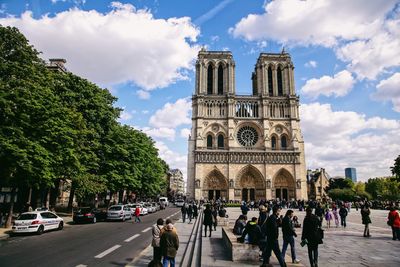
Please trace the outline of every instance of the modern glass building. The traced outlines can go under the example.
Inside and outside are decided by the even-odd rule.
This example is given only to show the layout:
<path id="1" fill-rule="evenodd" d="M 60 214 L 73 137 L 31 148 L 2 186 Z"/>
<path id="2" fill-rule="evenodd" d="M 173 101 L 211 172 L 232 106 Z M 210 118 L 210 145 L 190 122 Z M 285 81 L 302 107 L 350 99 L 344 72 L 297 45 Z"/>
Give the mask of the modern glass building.
<path id="1" fill-rule="evenodd" d="M 355 184 L 357 181 L 357 179 L 356 168 L 345 168 L 345 177 L 352 180 Z"/>

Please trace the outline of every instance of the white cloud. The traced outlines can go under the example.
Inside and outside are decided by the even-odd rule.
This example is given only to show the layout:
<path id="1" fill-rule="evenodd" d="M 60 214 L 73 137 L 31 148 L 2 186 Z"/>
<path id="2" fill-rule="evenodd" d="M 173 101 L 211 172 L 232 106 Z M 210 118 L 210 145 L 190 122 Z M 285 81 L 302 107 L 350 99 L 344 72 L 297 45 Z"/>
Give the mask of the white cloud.
<path id="1" fill-rule="evenodd" d="M 168 147 L 164 142 L 160 141 L 156 141 L 156 143 L 155 144 L 159 151 L 159 154 L 162 159 L 167 162 L 167 163 L 171 169 L 176 168 L 180 169 L 182 172 L 185 180 L 186 180 L 187 174 L 187 155 L 178 153 L 171 150 Z"/>
<path id="2" fill-rule="evenodd" d="M 230 4 L 233 0 L 224 0 L 218 4 L 208 11 L 199 17 L 194 21 L 195 24 L 200 25 L 215 17 L 218 13 L 222 11 L 226 6 Z"/>
<path id="3" fill-rule="evenodd" d="M 189 135 L 191 134 L 191 130 L 187 128 L 183 128 L 182 130 L 181 128 L 180 135 L 181 137 L 187 139 L 188 139 Z"/>
<path id="4" fill-rule="evenodd" d="M 155 114 L 150 117 L 149 124 L 154 127 L 163 127 L 174 128 L 180 125 L 186 124 L 190 124 L 191 120 L 189 116 L 191 108 L 191 103 L 190 99 L 184 98 L 178 100 L 174 103 L 166 103 L 163 108 L 156 111 Z"/>
<path id="5" fill-rule="evenodd" d="M 357 74 L 358 79 L 363 79 L 365 78 L 373 80 L 382 72 L 391 67 L 400 66 L 400 53 L 398 52 L 400 48 L 400 19 L 398 20 L 390 20 L 386 21 L 380 32 L 375 34 L 371 38 L 363 40 L 356 40 L 338 48 L 336 51 L 338 58 L 345 62 L 349 62 L 348 69 Z"/>
<path id="6" fill-rule="evenodd" d="M 123 110 L 120 115 L 120 121 L 125 121 L 129 120 L 133 118 L 133 114 L 137 112 L 134 111 L 131 111 L 131 112 L 124 110 Z"/>
<path id="7" fill-rule="evenodd" d="M 142 110 L 143 115 L 144 114 L 148 114 L 150 112 L 147 110 Z"/>
<path id="8" fill-rule="evenodd" d="M 150 99 L 150 93 L 148 91 L 142 90 L 138 90 L 136 93 L 140 99 L 144 99 L 145 100 Z"/>
<path id="9" fill-rule="evenodd" d="M 329 76 L 323 76 L 318 79 L 314 78 L 307 81 L 305 85 L 301 89 L 302 93 L 314 99 L 320 95 L 331 96 L 339 97 L 344 96 L 350 92 L 355 82 L 350 72 L 346 70 L 336 73 L 333 77 Z"/>
<path id="10" fill-rule="evenodd" d="M 167 139 L 171 141 L 174 141 L 175 139 L 175 129 L 163 127 L 159 128 L 155 128 L 145 127 L 140 129 L 142 130 L 142 131 L 149 135 L 154 139 Z"/>
<path id="11" fill-rule="evenodd" d="M 212 43 L 218 42 L 220 39 L 221 38 L 217 35 L 214 35 L 210 37 Z"/>
<path id="12" fill-rule="evenodd" d="M 346 0 L 310 0 L 306 1 L 298 0 L 283 0 L 277 1 L 265 2 L 265 13 L 261 14 L 250 14 L 246 17 L 242 18 L 230 31 L 235 37 L 242 37 L 248 40 L 254 40 L 269 39 L 284 43 L 297 42 L 295 43 L 321 45 L 330 47 L 338 43 L 341 39 L 350 40 L 357 38 L 367 38 L 373 36 L 379 29 L 384 19 L 387 12 L 391 10 L 396 2 L 395 0 L 380 0 L 369 2 L 367 6 L 364 0 L 354 0 L 350 3 Z"/>
<path id="13" fill-rule="evenodd" d="M 105 85 L 133 82 L 138 86 L 146 90 L 165 87 L 178 80 L 188 79 L 187 75 L 184 71 L 193 68 L 192 64 L 200 47 L 192 43 L 196 41 L 199 31 L 191 22 L 189 17 L 162 19 L 155 19 L 149 10 L 136 10 L 132 5 L 113 2 L 109 12 L 101 13 L 95 10 L 87 11 L 75 8 L 56 14 L 53 18 L 46 15 L 40 18 L 34 18 L 31 11 L 24 12 L 20 17 L 9 17 L 0 19 L 0 24 L 14 26 L 20 29 L 37 49 L 43 52 L 43 58 L 61 57 L 67 59 L 67 69 L 92 81 Z"/>
<path id="14" fill-rule="evenodd" d="M 309 61 L 304 64 L 305 67 L 310 68 L 316 68 L 317 66 L 317 62 L 312 60 Z"/>
<path id="15" fill-rule="evenodd" d="M 382 101 L 391 101 L 393 105 L 393 109 L 398 112 L 400 112 L 400 72 L 397 72 L 387 79 L 385 80 L 380 81 L 378 85 L 377 86 L 377 90 L 372 96 L 374 99 Z"/>
<path id="16" fill-rule="evenodd" d="M 357 79 L 375 79 L 382 72 L 396 66 L 400 66 L 400 53 L 397 52 L 400 46 L 400 22 L 397 10 L 393 16 L 387 16 L 396 6 L 397 0 L 383 0 L 369 1 L 367 5 L 364 0 L 355 0 L 351 1 L 343 0 L 310 0 L 306 1 L 300 0 L 282 0 L 278 1 L 266 1 L 264 14 L 250 14 L 239 21 L 234 27 L 229 30 L 234 37 L 240 37 L 251 41 L 272 40 L 282 44 L 293 45 L 318 45 L 334 49 L 337 57 L 348 64 L 347 69 L 357 74 Z"/>
<path id="17" fill-rule="evenodd" d="M 400 136 L 400 121 L 384 119 L 379 117 L 367 118 L 365 115 L 350 111 L 333 111 L 329 104 L 311 103 L 313 104 L 302 104 L 300 110 L 302 119 L 301 123 L 304 135 L 306 151 L 306 160 L 309 168 L 314 168 L 325 167 L 331 175 L 344 175 L 344 167 L 356 167 L 359 177 L 365 180 L 371 177 L 387 175 L 390 175 L 390 167 L 400 151 L 400 144 L 398 140 Z"/>

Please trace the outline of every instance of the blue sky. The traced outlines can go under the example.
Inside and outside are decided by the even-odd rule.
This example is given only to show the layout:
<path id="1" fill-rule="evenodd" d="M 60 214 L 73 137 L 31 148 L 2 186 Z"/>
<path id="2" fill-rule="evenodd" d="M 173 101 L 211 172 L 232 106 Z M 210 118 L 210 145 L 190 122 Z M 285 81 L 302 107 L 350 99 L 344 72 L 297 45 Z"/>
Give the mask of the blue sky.
<path id="1" fill-rule="evenodd" d="M 241 94 L 251 94 L 251 73 L 260 52 L 280 52 L 283 46 L 291 55 L 295 66 L 296 89 L 301 99 L 302 128 L 306 147 L 307 168 L 325 168 L 331 176 L 344 175 L 344 168 L 349 166 L 357 168 L 359 178 L 365 180 L 371 177 L 389 175 L 395 157 L 400 154 L 400 52 L 400 1 L 388 0 L 365 1 L 361 0 L 346 1 L 292 0 L 270 1 L 226 0 L 222 1 L 158 0 L 118 1 L 86 0 L 48 0 L 16 1 L 0 0 L 0 24 L 17 26 L 38 50 L 42 51 L 43 58 L 59 57 L 67 59 L 66 66 L 69 70 L 106 88 L 119 98 L 117 105 L 125 109 L 119 121 L 141 129 L 155 138 L 161 156 L 173 167 L 181 168 L 186 174 L 187 135 L 191 126 L 190 113 L 190 97 L 194 89 L 194 75 L 193 68 L 198 50 L 203 47 L 209 50 L 228 50 L 232 52 L 236 63 L 236 93 Z"/>

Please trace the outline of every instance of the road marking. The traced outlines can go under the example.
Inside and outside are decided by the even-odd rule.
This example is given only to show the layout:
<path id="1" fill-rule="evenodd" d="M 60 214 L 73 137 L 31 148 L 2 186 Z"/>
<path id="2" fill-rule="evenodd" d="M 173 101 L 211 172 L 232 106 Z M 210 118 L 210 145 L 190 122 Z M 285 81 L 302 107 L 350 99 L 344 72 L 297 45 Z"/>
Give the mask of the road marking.
<path id="1" fill-rule="evenodd" d="M 152 229 L 150 228 L 152 227 L 149 227 L 145 229 L 142 231 L 144 233 Z"/>
<path id="2" fill-rule="evenodd" d="M 80 264 L 75 267 L 87 267 L 87 265 Z"/>
<path id="3" fill-rule="evenodd" d="M 124 240 L 124 242 L 129 242 L 136 238 L 140 236 L 140 234 L 137 234 L 133 235 L 134 236 L 127 238 L 129 239 Z"/>
<path id="4" fill-rule="evenodd" d="M 116 245 L 112 247 L 99 254 L 94 257 L 96 258 L 101 258 L 112 252 L 122 246 L 120 245 Z"/>

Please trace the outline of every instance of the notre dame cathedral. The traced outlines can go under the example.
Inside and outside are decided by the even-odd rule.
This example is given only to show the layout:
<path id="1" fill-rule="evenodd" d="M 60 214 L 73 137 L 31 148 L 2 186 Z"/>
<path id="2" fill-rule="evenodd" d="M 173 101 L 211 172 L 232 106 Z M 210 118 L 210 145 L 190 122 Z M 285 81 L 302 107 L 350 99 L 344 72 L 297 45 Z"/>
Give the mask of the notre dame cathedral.
<path id="1" fill-rule="evenodd" d="M 189 198 L 200 199 L 250 200 L 269 199 L 307 199 L 307 188 L 304 144 L 300 128 L 299 107 L 299 97 L 295 94 L 294 67 L 289 53 L 261 53 L 256 63 L 252 78 L 252 95 L 235 95 L 235 64 L 231 51 L 205 51 L 204 49 L 199 52 L 196 64 L 196 78 L 195 93 L 192 98 L 192 128 L 188 146 L 188 171 L 187 192 Z"/>

